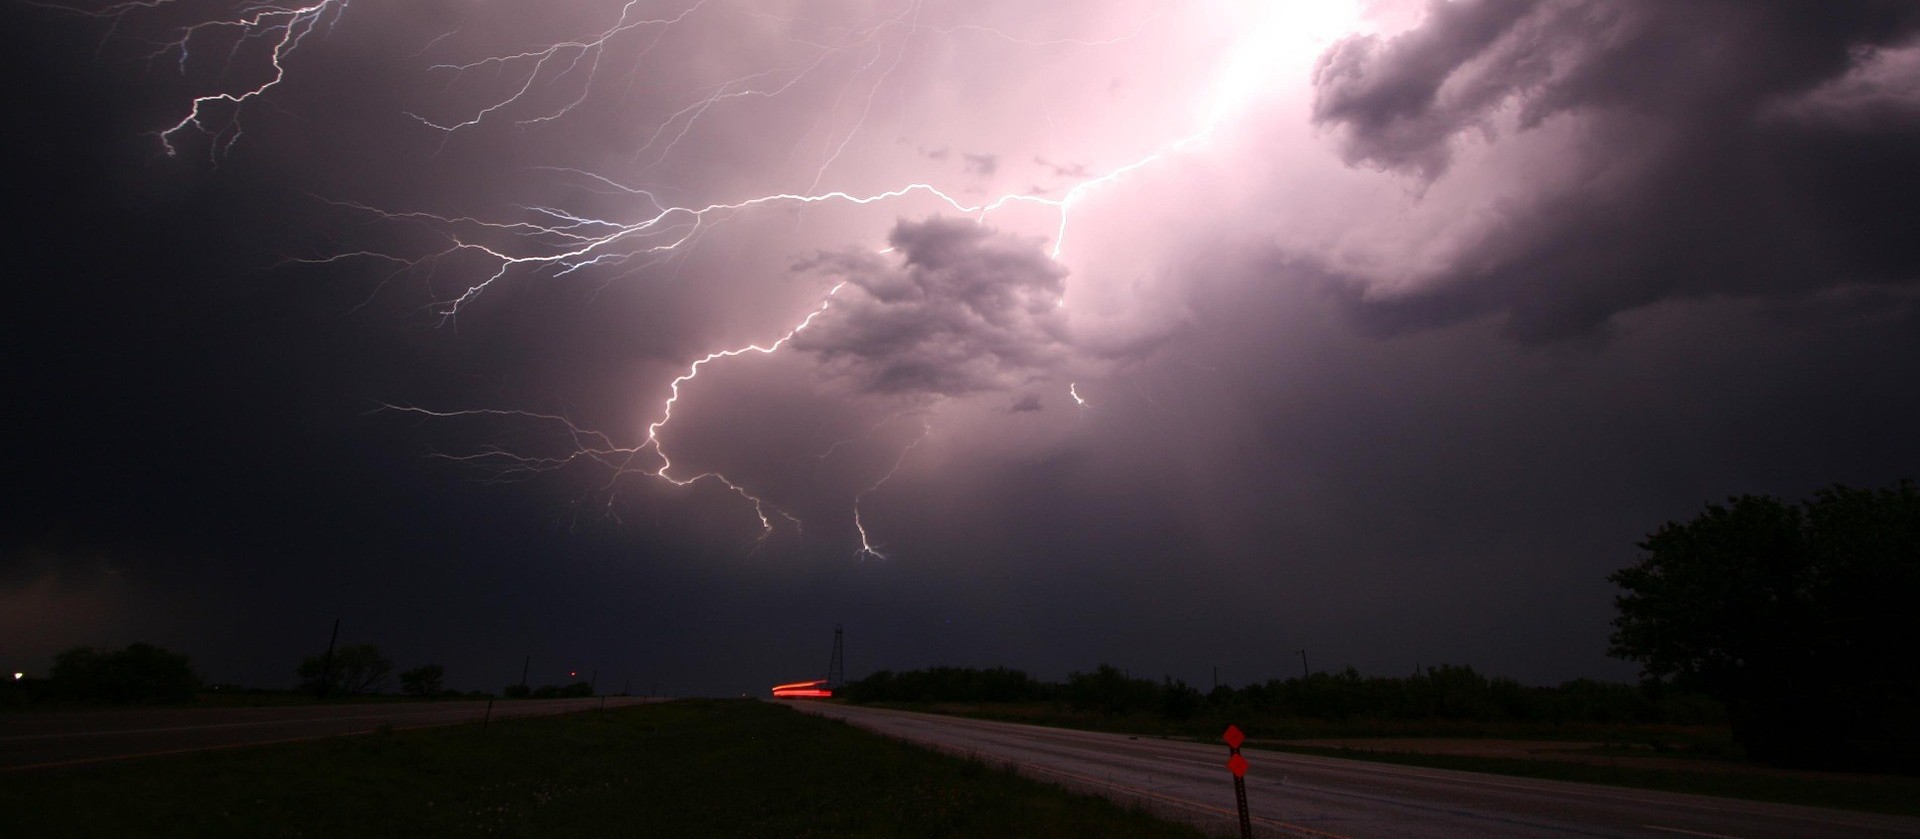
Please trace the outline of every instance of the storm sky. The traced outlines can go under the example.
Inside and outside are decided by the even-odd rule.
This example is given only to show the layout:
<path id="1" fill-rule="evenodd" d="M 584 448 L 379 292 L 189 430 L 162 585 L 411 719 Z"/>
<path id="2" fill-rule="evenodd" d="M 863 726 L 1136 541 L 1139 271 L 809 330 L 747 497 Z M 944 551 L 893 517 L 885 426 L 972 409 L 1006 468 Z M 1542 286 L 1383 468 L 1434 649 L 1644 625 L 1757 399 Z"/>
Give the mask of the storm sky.
<path id="1" fill-rule="evenodd" d="M 604 0 L 247 5 L 178 0 L 166 4 L 4 5 L 11 168 L 5 351 L 7 500 L 0 523 L 0 666 L 38 672 L 61 648 L 149 641 L 188 653 L 209 680 L 281 687 L 340 617 L 342 642 L 377 642 L 402 667 L 439 662 L 453 687 L 498 690 L 530 655 L 535 685 L 599 671 L 602 688 L 731 695 L 823 673 L 835 623 L 846 625 L 848 675 L 942 664 L 1020 667 L 1050 680 L 1103 663 L 1205 686 L 1296 675 L 1301 664 L 1390 676 L 1448 662 L 1533 683 L 1636 675 L 1605 655 L 1614 570 L 1635 561 L 1640 537 L 1730 495 L 1886 485 L 1920 468 L 1920 6 L 1909 2 L 1199 2 Z"/>

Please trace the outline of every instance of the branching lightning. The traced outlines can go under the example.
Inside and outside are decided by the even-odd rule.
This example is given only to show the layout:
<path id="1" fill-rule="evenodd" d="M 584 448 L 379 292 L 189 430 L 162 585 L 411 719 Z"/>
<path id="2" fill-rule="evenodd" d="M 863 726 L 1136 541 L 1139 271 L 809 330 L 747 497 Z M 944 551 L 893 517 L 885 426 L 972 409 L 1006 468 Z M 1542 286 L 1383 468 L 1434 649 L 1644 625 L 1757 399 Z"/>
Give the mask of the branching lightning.
<path id="1" fill-rule="evenodd" d="M 233 38 L 225 57 L 228 67 L 243 48 L 254 42 L 265 42 L 271 71 L 263 80 L 233 89 L 193 96 L 179 121 L 155 133 L 168 157 L 177 155 L 174 137 L 191 128 L 208 134 L 214 151 L 230 149 L 241 137 L 238 109 L 262 96 L 285 80 L 288 71 L 285 62 L 311 33 L 343 13 L 351 0 L 315 0 L 302 5 L 261 2 L 244 4 L 233 16 L 198 21 L 175 28 L 170 38 L 148 56 L 152 62 L 173 54 L 178 73 L 187 74 L 195 43 L 213 39 L 214 33 L 227 32 Z M 174 6 L 178 0 L 131 0 L 92 10 L 56 3 L 38 4 L 51 8 L 111 20 L 116 28 L 130 15 Z M 209 128 L 210 110 L 223 102 L 232 108 L 218 128 Z"/>
<path id="2" fill-rule="evenodd" d="M 644 267 L 686 252 L 710 228 L 744 211 L 823 204 L 871 205 L 922 195 L 981 222 L 1014 205 L 1044 208 L 1055 216 L 1050 255 L 1059 260 L 1066 248 L 1073 207 L 1103 188 L 1196 146 L 1216 130 L 1259 71 L 1258 44 L 1245 44 L 1213 86 L 1213 106 L 1197 127 L 1121 165 L 1091 175 L 1079 166 L 1054 168 L 1076 179 L 1057 196 L 1009 192 L 970 200 L 925 180 L 874 191 L 823 188 L 916 38 L 984 35 L 1031 48 L 1102 48 L 1143 36 L 1168 10 L 1165 4 L 1118 36 L 1032 39 L 977 24 L 936 25 L 923 22 L 923 0 L 911 1 L 817 41 L 793 40 L 817 48 L 811 61 L 753 72 L 697 89 L 646 133 L 632 160 L 641 173 L 667 160 L 703 117 L 731 103 L 778 98 L 824 70 L 830 57 L 852 57 L 854 67 L 839 96 L 854 99 L 852 123 L 825 132 L 819 165 L 807 190 L 769 192 L 713 202 L 668 203 L 617 176 L 557 166 L 542 171 L 600 191 L 638 198 L 644 207 L 636 219 L 608 219 L 553 206 L 520 206 L 518 221 L 387 208 L 359 202 L 318 198 L 342 210 L 424 230 L 440 244 L 405 253 L 360 249 L 288 260 L 301 263 L 385 262 L 402 274 L 462 255 L 492 266 L 432 306 L 443 322 L 452 323 L 469 304 L 509 277 L 560 276 L 591 268 Z M 483 469 L 502 481 L 589 463 L 607 470 L 606 503 L 610 516 L 620 480 L 632 474 L 682 487 L 711 481 L 751 503 L 766 539 L 783 519 L 799 532 L 801 521 L 743 483 L 715 470 L 682 475 L 667 450 L 665 436 L 681 401 L 705 367 L 746 355 L 774 355 L 828 311 L 847 283 L 830 288 L 794 325 L 771 341 L 715 350 L 693 360 L 672 380 L 637 445 L 620 445 L 612 435 L 580 426 L 564 415 L 511 409 L 436 410 L 401 404 L 381 404 L 382 410 L 433 419 L 492 418 L 555 428 L 569 446 L 557 454 L 533 455 L 498 447 L 434 456 Z M 448 117 L 405 114 L 446 141 L 493 119 L 510 119 L 517 127 L 559 122 L 589 101 L 609 50 L 631 38 L 636 55 L 647 55 L 677 26 L 712 11 L 715 0 L 673 0 L 667 13 L 643 13 L 641 0 L 626 0 L 608 25 L 584 37 L 467 61 L 434 63 L 425 72 L 457 79 L 484 71 L 504 80 L 504 90 Z M 257 80 L 191 98 L 181 120 L 156 132 L 168 156 L 177 154 L 176 137 L 190 129 L 204 133 L 216 155 L 241 141 L 239 111 L 286 80 L 293 55 L 309 37 L 346 13 L 349 0 L 313 0 L 303 3 L 245 2 L 234 15 L 180 25 L 152 57 L 176 56 L 183 74 L 196 44 L 213 42 L 217 31 L 234 36 L 229 50 L 265 49 L 269 71 Z M 920 435 L 899 450 L 889 469 L 852 497 L 851 520 L 862 557 L 885 558 L 862 516 L 862 501 L 893 479 L 909 456 L 932 435 L 933 421 L 923 409 Z M 92 11 L 56 6 L 121 24 L 132 17 L 171 6 L 176 0 L 132 0 Z M 571 86 L 553 103 L 534 101 L 564 80 Z M 455 34 L 449 30 L 420 49 L 424 54 Z M 1087 406 L 1073 382 L 1067 389 L 1076 406 Z M 840 111 L 838 99 L 823 114 Z"/>

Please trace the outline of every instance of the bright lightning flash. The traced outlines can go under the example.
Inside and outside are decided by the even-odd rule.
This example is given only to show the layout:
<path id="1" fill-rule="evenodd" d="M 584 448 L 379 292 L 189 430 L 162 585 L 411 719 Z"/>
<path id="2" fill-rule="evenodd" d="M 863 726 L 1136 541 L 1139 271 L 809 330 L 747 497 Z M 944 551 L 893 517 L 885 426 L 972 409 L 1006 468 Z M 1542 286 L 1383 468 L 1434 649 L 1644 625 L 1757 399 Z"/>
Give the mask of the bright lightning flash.
<path id="1" fill-rule="evenodd" d="M 1050 254 L 1062 258 L 1074 208 L 1135 172 L 1196 149 L 1213 133 L 1268 93 L 1275 80 L 1323 48 L 1328 35 L 1349 30 L 1356 19 L 1352 2 L 1221 2 L 1196 11 L 1165 4 L 1117 34 L 1036 40 L 973 24 L 939 26 L 923 23 L 924 0 L 907 0 L 899 7 L 827 34 L 809 63 L 769 68 L 704 87 L 655 126 L 633 159 L 641 172 L 668 159 L 704 116 L 731 104 L 776 99 L 825 69 L 829 58 L 846 58 L 854 68 L 840 97 L 857 116 L 850 125 L 828 133 L 811 190 L 773 192 L 723 201 L 670 205 L 616 177 L 566 167 L 545 170 L 596 189 L 641 198 L 649 208 L 634 221 L 598 218 L 554 207 L 524 207 L 521 221 L 393 210 L 346 201 L 330 202 L 348 211 L 427 228 L 443 244 L 410 255 L 363 250 L 295 260 L 314 264 L 371 258 L 399 265 L 403 271 L 432 265 L 457 254 L 480 258 L 493 268 L 435 307 L 445 321 L 509 276 L 562 275 L 589 268 L 644 267 L 687 252 L 714 225 L 754 208 L 824 204 L 871 205 L 924 195 L 978 221 L 1016 205 L 1044 208 L 1055 216 Z M 983 35 L 1032 49 L 1099 49 L 1148 36 L 1162 15 L 1224 14 L 1238 39 L 1198 90 L 1196 124 L 1128 162 L 1079 178 L 1056 196 L 1010 192 L 968 200 L 931 182 L 916 181 L 873 192 L 821 188 L 916 39 Z M 765 540 L 779 517 L 798 529 L 800 520 L 718 471 L 678 474 L 662 440 L 687 389 L 707 366 L 745 355 L 773 355 L 828 311 L 845 282 L 831 288 L 794 326 L 770 341 L 708 352 L 666 384 L 666 393 L 639 443 L 622 447 L 608 434 L 580 427 L 563 415 L 503 409 L 432 410 L 388 403 L 383 409 L 434 418 L 497 417 L 555 426 L 573 448 L 559 456 L 536 456 L 493 448 L 443 458 L 490 468 L 501 478 L 552 471 L 585 461 L 608 469 L 608 512 L 621 477 L 638 474 L 683 487 L 705 481 L 715 482 L 753 504 Z M 510 119 L 522 126 L 562 120 L 588 100 L 607 52 L 623 39 L 635 39 L 643 55 L 692 18 L 717 13 L 714 0 L 690 0 L 655 15 L 639 12 L 640 0 L 627 0 L 610 24 L 587 37 L 427 69 L 454 79 L 483 71 L 505 80 L 505 92 L 466 112 L 432 117 L 410 112 L 420 124 L 449 138 L 492 119 Z M 184 74 L 196 45 L 227 33 L 230 51 L 264 49 L 269 70 L 263 77 L 191 98 L 180 120 L 157 133 L 168 155 L 177 154 L 176 140 L 189 129 L 204 133 L 215 156 L 240 141 L 240 110 L 282 84 L 302 43 L 346 14 L 349 0 L 313 0 L 304 4 L 247 2 L 234 14 L 177 26 L 152 58 L 173 56 Z M 852 498 L 851 521 L 862 557 L 884 558 L 862 514 L 862 501 L 894 478 L 908 458 L 932 433 L 933 423 L 923 410 L 920 435 L 901 449 L 889 469 Z M 121 24 L 173 5 L 176 0 L 131 0 L 94 10 L 55 6 Z M 535 104 L 533 98 L 571 83 L 555 103 Z M 1072 382 L 1067 391 L 1078 407 L 1087 405 Z M 758 10 L 741 14 L 782 22 Z"/>

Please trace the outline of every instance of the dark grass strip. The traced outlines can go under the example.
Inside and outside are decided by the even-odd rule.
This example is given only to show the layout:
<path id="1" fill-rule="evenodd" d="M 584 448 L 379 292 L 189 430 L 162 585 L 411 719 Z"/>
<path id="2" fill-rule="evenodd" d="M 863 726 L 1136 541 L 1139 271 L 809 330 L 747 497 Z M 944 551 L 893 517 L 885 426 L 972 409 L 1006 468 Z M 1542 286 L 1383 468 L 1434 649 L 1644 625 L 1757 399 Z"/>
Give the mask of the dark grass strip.
<path id="1" fill-rule="evenodd" d="M 1395 764 L 1617 786 L 1900 815 L 1920 815 L 1920 778 L 1869 774 L 1815 777 L 1732 772 L 1688 771 L 1593 765 L 1560 761 L 1390 752 L 1343 748 L 1261 745 L 1260 749 Z"/>
<path id="2" fill-rule="evenodd" d="M 0 777 L 0 833 L 10 837 L 94 836 L 269 837 L 393 836 L 888 837 L 1032 836 L 1197 837 L 1195 830 L 963 760 L 910 747 L 839 723 L 764 702 L 694 700 L 564 716 L 396 732 L 16 774 Z"/>

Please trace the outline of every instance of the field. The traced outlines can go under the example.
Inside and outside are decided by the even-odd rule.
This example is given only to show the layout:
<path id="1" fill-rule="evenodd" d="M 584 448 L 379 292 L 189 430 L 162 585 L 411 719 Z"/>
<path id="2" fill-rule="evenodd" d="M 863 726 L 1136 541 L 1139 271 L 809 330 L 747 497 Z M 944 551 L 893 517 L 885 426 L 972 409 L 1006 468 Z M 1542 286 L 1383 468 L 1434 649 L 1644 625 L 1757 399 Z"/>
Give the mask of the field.
<path id="1" fill-rule="evenodd" d="M 10 837 L 73 836 L 576 836 L 594 834 L 657 836 L 1036 836 L 1197 837 L 1193 830 L 966 761 L 920 750 L 777 705 L 740 700 L 691 700 L 602 712 L 367 735 L 8 775 L 0 785 L 0 833 Z"/>

